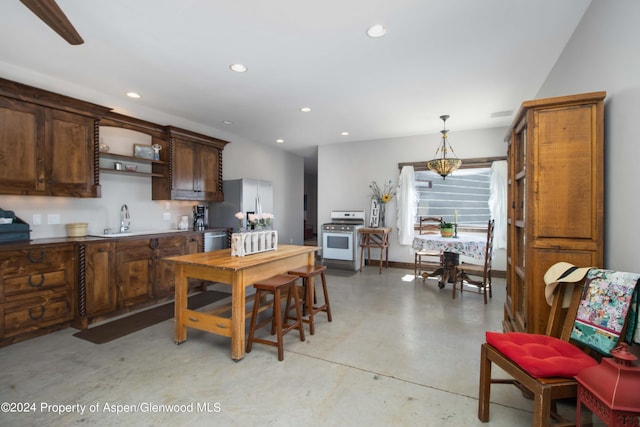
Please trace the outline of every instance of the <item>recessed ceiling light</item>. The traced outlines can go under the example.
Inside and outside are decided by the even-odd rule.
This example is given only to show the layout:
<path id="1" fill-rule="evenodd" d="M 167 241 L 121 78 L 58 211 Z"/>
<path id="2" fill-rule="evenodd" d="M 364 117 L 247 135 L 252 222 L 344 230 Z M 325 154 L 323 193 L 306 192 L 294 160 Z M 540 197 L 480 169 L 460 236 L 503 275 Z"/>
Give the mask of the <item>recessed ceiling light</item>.
<path id="1" fill-rule="evenodd" d="M 247 71 L 247 67 L 245 65 L 241 64 L 232 64 L 231 66 L 230 64 L 230 69 L 235 72 L 242 73 L 246 72 Z"/>
<path id="2" fill-rule="evenodd" d="M 310 112 L 313 110 L 309 107 L 303 107 L 299 109 L 301 110 L 299 111 L 304 112 Z"/>
<path id="3" fill-rule="evenodd" d="M 284 143 L 284 140 L 282 139 L 277 139 L 276 142 L 280 144 Z"/>
<path id="4" fill-rule="evenodd" d="M 376 38 L 384 36 L 387 32 L 387 28 L 380 24 L 377 24 L 372 26 L 367 30 L 367 34 L 369 37 Z"/>
<path id="5" fill-rule="evenodd" d="M 226 125 L 230 125 L 234 122 L 228 120 L 224 120 L 223 123 L 224 124 Z"/>
<path id="6" fill-rule="evenodd" d="M 342 134 L 340 135 L 344 136 L 348 136 L 349 134 L 349 132 L 344 131 L 340 133 Z"/>
<path id="7" fill-rule="evenodd" d="M 126 95 L 127 96 L 134 99 L 140 99 L 141 97 L 141 95 L 135 92 L 127 92 Z"/>

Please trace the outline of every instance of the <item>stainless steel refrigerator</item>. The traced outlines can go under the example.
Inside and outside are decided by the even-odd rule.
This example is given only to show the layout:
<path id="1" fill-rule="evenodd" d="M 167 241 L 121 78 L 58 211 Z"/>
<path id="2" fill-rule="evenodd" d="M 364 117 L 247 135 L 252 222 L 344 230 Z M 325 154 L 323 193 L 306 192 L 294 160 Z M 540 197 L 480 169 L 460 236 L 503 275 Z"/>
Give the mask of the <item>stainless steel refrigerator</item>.
<path id="1" fill-rule="evenodd" d="M 243 212 L 246 216 L 242 227 L 246 227 L 246 218 L 249 213 L 260 215 L 263 213 L 269 213 L 273 214 L 273 190 L 272 183 L 269 181 L 247 178 L 228 180 L 223 181 L 224 202 L 212 202 L 209 206 L 209 227 L 232 227 L 234 231 L 238 231 L 240 225 L 238 219 L 234 216 L 238 212 Z"/>

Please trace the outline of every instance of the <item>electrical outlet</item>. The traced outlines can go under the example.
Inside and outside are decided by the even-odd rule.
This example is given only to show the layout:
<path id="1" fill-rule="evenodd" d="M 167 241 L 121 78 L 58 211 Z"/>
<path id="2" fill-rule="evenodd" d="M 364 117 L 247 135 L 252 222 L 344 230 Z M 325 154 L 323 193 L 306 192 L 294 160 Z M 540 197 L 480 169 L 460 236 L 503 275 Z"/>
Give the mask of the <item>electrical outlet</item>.
<path id="1" fill-rule="evenodd" d="M 171 216 L 170 212 L 164 212 L 163 215 L 163 220 L 165 221 L 169 221 L 171 220 Z"/>
<path id="2" fill-rule="evenodd" d="M 41 225 L 42 221 L 41 215 L 39 214 L 34 214 L 32 224 L 35 225 Z"/>
<path id="3" fill-rule="evenodd" d="M 47 224 L 51 225 L 60 224 L 60 215 L 58 214 L 48 214 L 47 217 Z"/>

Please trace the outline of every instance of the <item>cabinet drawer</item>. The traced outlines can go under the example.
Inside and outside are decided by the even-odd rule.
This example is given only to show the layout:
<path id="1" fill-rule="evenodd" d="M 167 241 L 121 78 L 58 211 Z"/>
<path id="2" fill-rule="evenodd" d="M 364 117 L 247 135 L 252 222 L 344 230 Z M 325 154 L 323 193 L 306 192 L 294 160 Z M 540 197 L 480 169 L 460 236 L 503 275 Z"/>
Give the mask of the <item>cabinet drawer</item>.
<path id="1" fill-rule="evenodd" d="M 0 253 L 0 267 L 4 277 L 16 275 L 28 275 L 70 268 L 74 259 L 72 246 L 66 247 L 50 247 L 26 249 Z"/>
<path id="2" fill-rule="evenodd" d="M 70 293 L 65 290 L 57 291 L 42 291 L 6 298 L 4 305 L 4 330 L 3 337 L 6 338 L 27 332 L 53 325 L 66 322 L 72 320 L 73 312 L 71 305 Z"/>
<path id="3" fill-rule="evenodd" d="M 56 270 L 58 271 L 40 272 L 21 276 L 5 277 L 3 281 L 4 287 L 4 296 L 7 297 L 17 294 L 42 290 L 69 285 L 73 279 L 68 276 L 70 272 L 65 270 Z"/>

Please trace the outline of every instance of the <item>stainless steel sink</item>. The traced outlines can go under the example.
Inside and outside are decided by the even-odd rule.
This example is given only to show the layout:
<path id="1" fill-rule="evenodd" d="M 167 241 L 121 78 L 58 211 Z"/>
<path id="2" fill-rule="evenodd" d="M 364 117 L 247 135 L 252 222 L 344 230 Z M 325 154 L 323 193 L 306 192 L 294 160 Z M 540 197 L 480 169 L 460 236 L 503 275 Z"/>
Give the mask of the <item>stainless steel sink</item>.
<path id="1" fill-rule="evenodd" d="M 95 237 L 113 238 L 134 236 L 154 234 L 162 234 L 167 233 L 182 232 L 187 230 L 169 229 L 163 230 L 149 230 L 131 231 L 115 233 L 103 234 L 90 234 L 90 236 Z"/>

